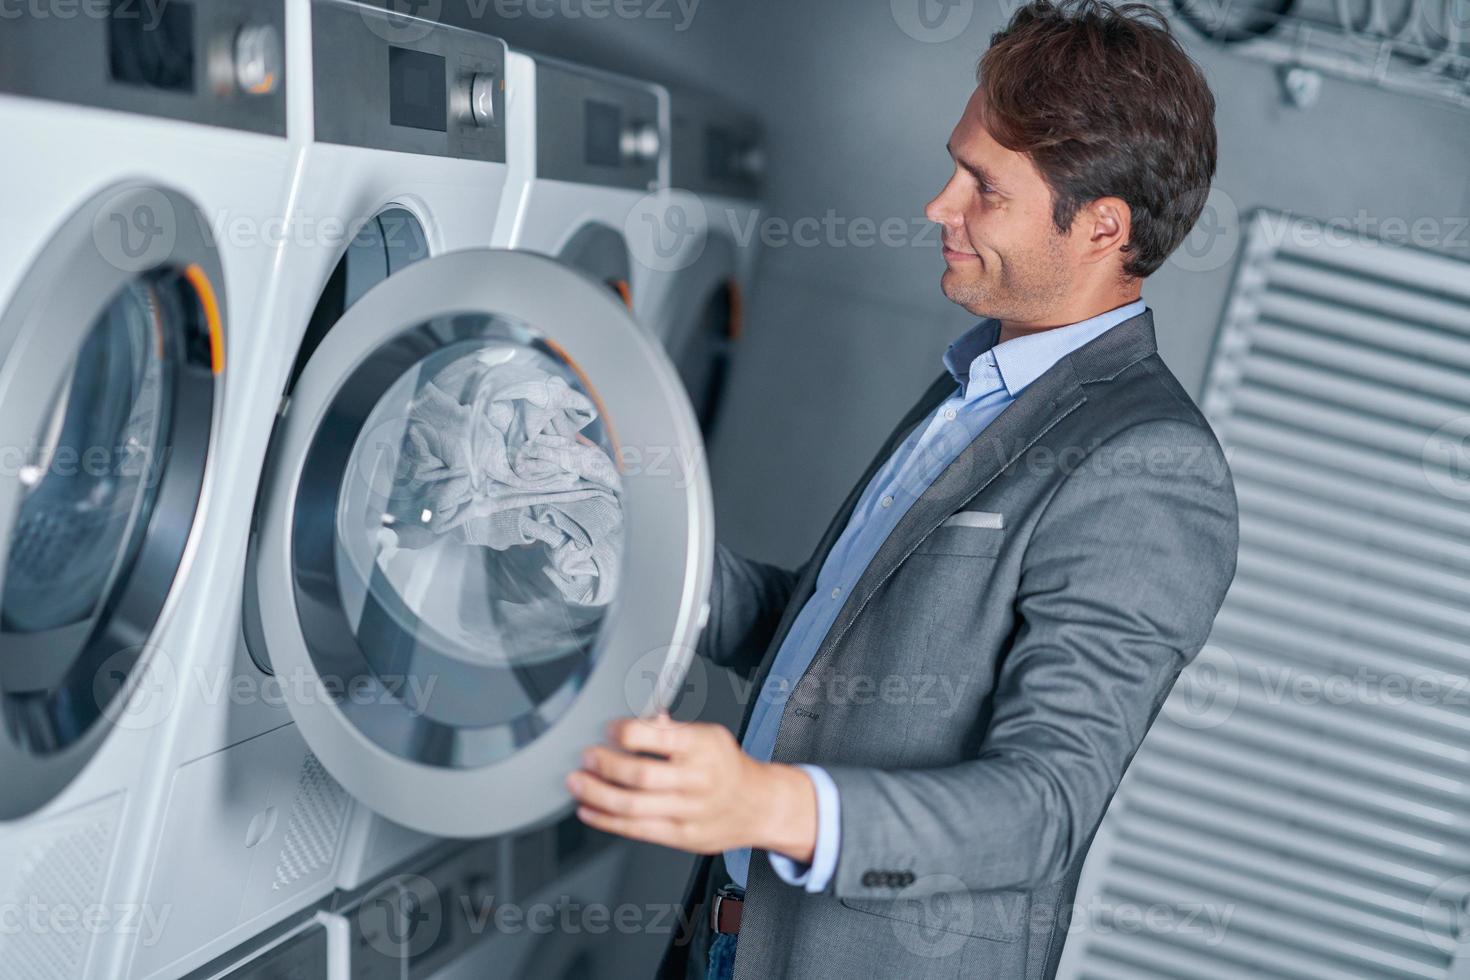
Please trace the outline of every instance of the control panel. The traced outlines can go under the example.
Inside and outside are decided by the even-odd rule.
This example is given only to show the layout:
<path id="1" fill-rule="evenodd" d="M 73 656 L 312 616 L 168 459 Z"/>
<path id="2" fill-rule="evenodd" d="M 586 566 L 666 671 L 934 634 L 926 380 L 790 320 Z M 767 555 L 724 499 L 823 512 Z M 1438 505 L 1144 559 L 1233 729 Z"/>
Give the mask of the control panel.
<path id="1" fill-rule="evenodd" d="M 0 92 L 281 136 L 286 135 L 285 0 L 100 0 L 86 6 L 98 16 L 59 16 L 35 4 L 18 5 L 0 32 Z"/>
<path id="2" fill-rule="evenodd" d="M 760 198 L 766 167 L 761 129 L 754 119 L 709 100 L 685 93 L 676 93 L 672 99 L 671 152 L 672 186 L 683 190 L 747 199 Z"/>
<path id="3" fill-rule="evenodd" d="M 666 140 L 660 125 L 660 95 L 657 86 L 541 57 L 536 58 L 537 177 L 640 190 L 657 190 Z"/>
<path id="4" fill-rule="evenodd" d="M 312 36 L 315 134 L 320 142 L 493 162 L 506 161 L 504 118 L 505 43 L 490 36 L 344 0 L 317 0 L 312 5 Z"/>

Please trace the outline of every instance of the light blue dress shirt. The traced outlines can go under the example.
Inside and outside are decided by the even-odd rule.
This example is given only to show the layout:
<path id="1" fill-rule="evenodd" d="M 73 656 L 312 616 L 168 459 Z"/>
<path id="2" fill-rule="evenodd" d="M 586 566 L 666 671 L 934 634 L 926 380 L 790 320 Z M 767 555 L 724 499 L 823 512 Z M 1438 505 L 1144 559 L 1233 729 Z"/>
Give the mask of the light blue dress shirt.
<path id="1" fill-rule="evenodd" d="M 942 359 L 960 387 L 915 429 L 871 480 L 818 574 L 814 593 L 800 611 L 773 662 L 772 669 L 759 695 L 741 746 L 756 761 L 770 762 L 786 701 L 809 666 L 847 598 L 873 557 L 910 507 L 957 456 L 1037 378 L 1065 356 L 1120 323 L 1145 311 L 1145 303 L 1140 299 L 1078 323 L 997 343 L 1000 321 L 986 318 L 952 344 Z M 839 793 L 831 777 L 819 766 L 801 766 L 813 781 L 817 797 L 818 831 L 812 863 L 806 868 L 779 854 L 770 854 L 771 865 L 781 879 L 815 894 L 824 891 L 836 869 L 841 830 Z M 746 887 L 752 851 L 741 849 L 724 852 L 727 869 L 736 885 Z"/>

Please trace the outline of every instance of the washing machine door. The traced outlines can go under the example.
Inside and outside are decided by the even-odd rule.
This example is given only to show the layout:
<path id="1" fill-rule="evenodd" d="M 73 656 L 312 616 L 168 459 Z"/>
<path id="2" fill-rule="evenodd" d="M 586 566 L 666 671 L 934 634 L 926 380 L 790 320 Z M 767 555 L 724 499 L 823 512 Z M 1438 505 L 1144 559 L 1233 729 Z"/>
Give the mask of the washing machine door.
<path id="1" fill-rule="evenodd" d="M 588 275 L 606 285 L 631 309 L 635 308 L 632 286 L 633 272 L 627 242 L 621 234 L 604 224 L 590 223 L 581 227 L 567 239 L 557 256 L 563 263 Z"/>
<path id="2" fill-rule="evenodd" d="M 223 364 L 222 276 L 215 250 L 203 237 L 207 224 L 194 205 L 174 192 L 152 187 L 121 187 L 97 196 L 66 221 L 39 255 L 0 320 L 0 577 L 0 819 L 32 813 L 64 789 L 116 727 L 147 723 L 128 706 L 149 661 L 161 655 L 150 640 L 180 572 L 197 513 Z"/>
<path id="3" fill-rule="evenodd" d="M 666 344 L 692 404 L 704 438 L 711 442 L 727 395 L 729 377 L 742 329 L 742 296 L 735 276 L 736 256 L 733 244 L 722 236 L 711 236 L 700 259 L 679 274 L 680 279 Z"/>
<path id="4" fill-rule="evenodd" d="M 712 559 L 712 512 L 698 426 L 667 357 L 605 285 L 546 257 L 515 251 L 469 250 L 425 260 L 389 278 L 344 314 L 303 368 L 273 442 L 258 527 L 259 551 L 255 571 L 262 625 L 274 670 L 300 730 L 325 767 L 357 798 L 399 824 L 440 836 L 487 836 L 542 823 L 570 806 L 563 782 L 585 747 L 602 741 L 606 722 L 665 705 L 683 677 L 703 615 Z"/>

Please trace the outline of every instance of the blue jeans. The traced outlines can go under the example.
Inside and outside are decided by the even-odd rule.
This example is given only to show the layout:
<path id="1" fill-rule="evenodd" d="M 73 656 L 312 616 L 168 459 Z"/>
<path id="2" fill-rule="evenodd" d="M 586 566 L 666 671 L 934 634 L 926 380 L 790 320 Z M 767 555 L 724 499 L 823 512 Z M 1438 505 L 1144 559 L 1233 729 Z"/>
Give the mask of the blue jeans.
<path id="1" fill-rule="evenodd" d="M 715 933 L 709 952 L 709 956 L 705 980 L 732 980 L 733 976 L 738 935 Z"/>

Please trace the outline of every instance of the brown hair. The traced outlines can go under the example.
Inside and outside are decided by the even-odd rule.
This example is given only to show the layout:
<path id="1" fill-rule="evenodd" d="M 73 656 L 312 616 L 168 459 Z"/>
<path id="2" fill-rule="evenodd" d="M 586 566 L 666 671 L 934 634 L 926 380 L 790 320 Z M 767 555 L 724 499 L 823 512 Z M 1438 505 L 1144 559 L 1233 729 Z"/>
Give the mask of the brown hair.
<path id="1" fill-rule="evenodd" d="M 1215 100 L 1197 64 L 1185 53 L 1160 11 L 1140 2 L 1116 6 L 1106 0 L 1034 0 L 1016 11 L 1006 27 L 995 34 L 977 69 L 977 79 L 985 95 L 986 126 L 1000 145 L 1029 155 L 1054 194 L 1053 219 L 1059 232 L 1066 233 L 1080 207 L 1103 196 L 1121 197 L 1131 208 L 1131 235 L 1124 248 L 1124 274 L 1141 278 L 1152 274 L 1187 236 L 1204 206 L 1216 166 L 1217 140 L 1213 119 Z"/>

